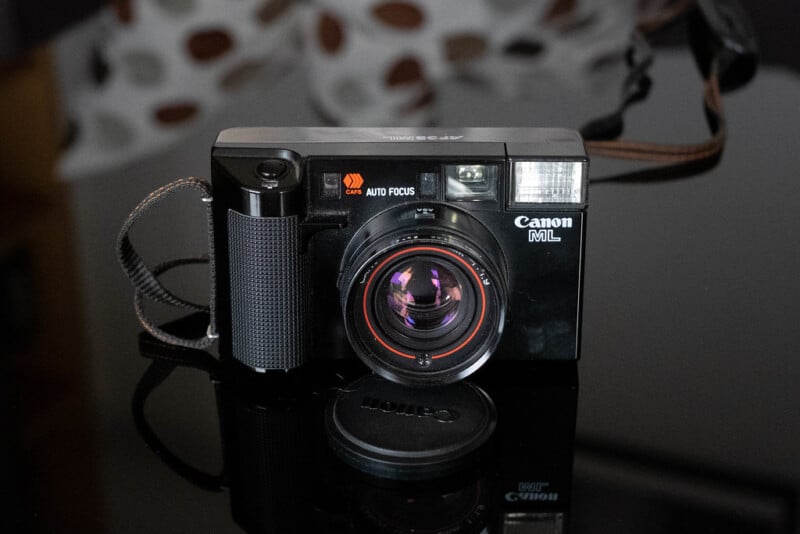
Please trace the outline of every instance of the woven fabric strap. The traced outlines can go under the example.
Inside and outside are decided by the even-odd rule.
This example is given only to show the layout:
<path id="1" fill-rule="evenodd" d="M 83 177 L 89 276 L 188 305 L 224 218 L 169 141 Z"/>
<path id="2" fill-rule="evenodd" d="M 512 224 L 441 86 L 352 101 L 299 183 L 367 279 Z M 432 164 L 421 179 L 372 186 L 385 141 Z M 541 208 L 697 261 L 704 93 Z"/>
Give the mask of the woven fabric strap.
<path id="1" fill-rule="evenodd" d="M 710 138 L 705 141 L 694 144 L 665 144 L 635 141 L 623 139 L 607 140 L 588 140 L 584 143 L 590 155 L 612 158 L 646 161 L 674 164 L 681 164 L 716 159 L 720 156 L 724 147 L 726 138 L 726 127 L 718 79 L 715 68 L 704 84 L 703 101 L 707 120 L 711 133 Z"/>
<path id="2" fill-rule="evenodd" d="M 626 58 L 630 70 L 623 85 L 620 105 L 614 112 L 592 121 L 581 129 L 587 151 L 591 156 L 661 163 L 660 168 L 624 175 L 619 178 L 639 179 L 649 176 L 656 179 L 670 176 L 671 169 L 676 171 L 675 177 L 686 176 L 681 171 L 701 170 L 713 167 L 720 157 L 726 143 L 726 127 L 721 96 L 718 67 L 715 59 L 711 60 L 707 69 L 700 67 L 704 74 L 703 102 L 706 118 L 710 131 L 710 136 L 706 141 L 690 144 L 669 144 L 637 141 L 622 138 L 624 114 L 628 107 L 647 98 L 652 84 L 648 74 L 652 61 L 652 51 L 645 37 L 688 15 L 699 13 L 697 0 L 675 0 L 654 17 L 640 22 Z"/>
<path id="3" fill-rule="evenodd" d="M 124 222 L 117 239 L 117 251 L 119 263 L 135 289 L 134 308 L 138 319 L 143 328 L 157 339 L 169 344 L 198 349 L 208 348 L 216 340 L 215 299 L 216 288 L 213 239 L 212 198 L 210 185 L 204 180 L 191 177 L 177 180 L 154 191 L 135 207 Z M 148 268 L 131 243 L 129 233 L 134 224 L 155 205 L 177 193 L 186 190 L 192 190 L 200 193 L 206 209 L 209 250 L 207 256 L 174 260 L 159 265 L 154 269 Z M 147 317 L 143 309 L 143 302 L 145 298 L 168 305 L 196 311 L 207 311 L 209 315 L 209 326 L 204 336 L 192 339 L 183 338 L 165 332 L 152 320 Z M 193 303 L 177 296 L 164 287 L 158 279 L 161 274 L 175 267 L 208 262 L 209 266 L 209 277 L 210 297 L 208 307 Z"/>
<path id="4" fill-rule="evenodd" d="M 696 0 L 676 0 L 657 17 L 640 23 L 639 30 L 633 37 L 632 44 L 626 56 L 629 72 L 623 84 L 620 106 L 611 113 L 590 122 L 581 129 L 587 151 L 592 156 L 659 163 L 664 165 L 651 174 L 654 178 L 668 174 L 669 169 L 690 168 L 707 168 L 716 164 L 724 149 L 726 138 L 726 127 L 721 96 L 718 68 L 715 60 L 710 61 L 707 71 L 701 67 L 705 76 L 703 92 L 703 103 L 710 136 L 707 140 L 692 144 L 672 144 L 637 141 L 622 138 L 624 113 L 632 105 L 646 99 L 650 91 L 652 83 L 648 73 L 653 61 L 651 48 L 645 37 L 698 9 Z"/>

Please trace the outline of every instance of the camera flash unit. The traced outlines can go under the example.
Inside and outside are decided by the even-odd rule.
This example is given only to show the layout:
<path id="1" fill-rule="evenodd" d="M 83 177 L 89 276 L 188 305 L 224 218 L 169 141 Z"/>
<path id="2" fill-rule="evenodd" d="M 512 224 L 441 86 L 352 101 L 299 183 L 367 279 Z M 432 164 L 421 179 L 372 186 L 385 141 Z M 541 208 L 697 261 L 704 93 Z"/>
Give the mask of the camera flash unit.
<path id="1" fill-rule="evenodd" d="M 586 196 L 586 163 L 582 161 L 516 161 L 513 165 L 513 174 L 511 198 L 511 204 L 572 203 L 584 203 Z"/>

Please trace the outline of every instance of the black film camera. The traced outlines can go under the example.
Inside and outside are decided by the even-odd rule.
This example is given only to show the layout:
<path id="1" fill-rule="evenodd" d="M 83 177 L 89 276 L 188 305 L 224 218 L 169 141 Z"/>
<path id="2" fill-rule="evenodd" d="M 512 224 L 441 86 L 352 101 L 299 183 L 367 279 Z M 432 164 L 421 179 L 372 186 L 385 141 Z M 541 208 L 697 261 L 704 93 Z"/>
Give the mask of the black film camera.
<path id="1" fill-rule="evenodd" d="M 313 358 L 336 359 L 358 355 L 372 370 L 396 382 L 415 385 L 453 383 L 478 369 L 489 357 L 528 360 L 573 360 L 578 358 L 588 161 L 579 133 L 561 129 L 499 128 L 429 129 L 238 128 L 221 132 L 212 151 L 218 323 L 221 356 L 232 357 L 255 370 L 292 369 Z"/>

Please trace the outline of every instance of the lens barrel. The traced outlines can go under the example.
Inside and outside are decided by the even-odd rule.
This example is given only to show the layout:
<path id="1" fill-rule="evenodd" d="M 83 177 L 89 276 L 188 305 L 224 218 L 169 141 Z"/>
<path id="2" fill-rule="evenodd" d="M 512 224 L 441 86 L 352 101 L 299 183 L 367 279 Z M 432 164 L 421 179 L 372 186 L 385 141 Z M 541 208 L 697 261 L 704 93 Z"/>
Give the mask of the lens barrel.
<path id="1" fill-rule="evenodd" d="M 455 382 L 472 373 L 487 360 L 499 341 L 505 317 L 506 285 L 505 263 L 498 244 L 487 228 L 467 212 L 447 205 L 425 204 L 400 206 L 379 214 L 362 227 L 352 239 L 344 255 L 339 285 L 348 338 L 359 357 L 378 374 L 396 382 L 411 385 L 435 385 Z"/>

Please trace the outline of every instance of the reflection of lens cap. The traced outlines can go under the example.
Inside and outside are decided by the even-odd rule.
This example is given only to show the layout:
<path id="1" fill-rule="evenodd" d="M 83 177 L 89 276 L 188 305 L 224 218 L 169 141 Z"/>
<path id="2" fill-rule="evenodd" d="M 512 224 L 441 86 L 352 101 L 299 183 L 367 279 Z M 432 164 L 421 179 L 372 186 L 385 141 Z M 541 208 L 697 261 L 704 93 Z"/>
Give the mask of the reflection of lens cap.
<path id="1" fill-rule="evenodd" d="M 370 375 L 358 380 L 337 394 L 327 407 L 325 423 L 330 444 L 339 457 L 351 466 L 369 474 L 386 478 L 415 480 L 439 477 L 454 473 L 490 438 L 496 423 L 496 412 L 493 402 L 481 389 L 467 382 L 434 388 L 416 389 L 390 382 L 376 375 Z"/>

